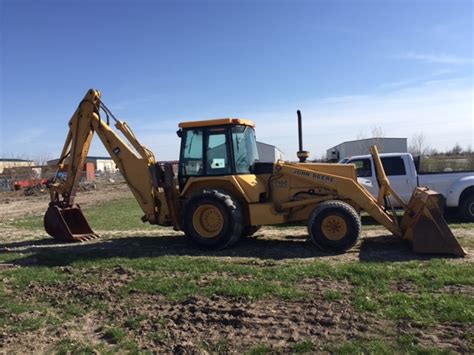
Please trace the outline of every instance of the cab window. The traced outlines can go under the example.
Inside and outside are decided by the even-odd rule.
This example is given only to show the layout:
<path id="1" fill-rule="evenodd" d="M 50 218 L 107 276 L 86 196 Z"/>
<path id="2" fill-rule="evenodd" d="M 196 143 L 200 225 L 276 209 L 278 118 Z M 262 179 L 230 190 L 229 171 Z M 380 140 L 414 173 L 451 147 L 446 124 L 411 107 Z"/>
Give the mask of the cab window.
<path id="1" fill-rule="evenodd" d="M 355 165 L 356 166 L 357 174 L 358 177 L 372 177 L 372 168 L 370 159 L 356 159 L 358 160 L 354 160 L 350 161 L 350 163 Z"/>
<path id="2" fill-rule="evenodd" d="M 232 129 L 232 134 L 233 148 L 234 158 L 236 173 L 247 174 L 250 172 L 250 166 L 255 163 L 258 159 L 258 153 L 256 140 L 255 136 L 255 132 L 253 128 L 246 126 L 234 126 Z"/>
<path id="3" fill-rule="evenodd" d="M 207 155 L 206 174 L 211 175 L 223 175 L 231 173 L 231 168 L 228 156 L 227 137 L 225 128 L 218 128 L 212 129 L 212 128 L 208 130 L 208 135 L 206 151 Z"/>
<path id="4" fill-rule="evenodd" d="M 200 129 L 194 129 L 190 130 L 185 130 L 184 143 L 182 157 L 182 174 L 185 176 L 202 175 L 203 171 L 203 131 Z"/>

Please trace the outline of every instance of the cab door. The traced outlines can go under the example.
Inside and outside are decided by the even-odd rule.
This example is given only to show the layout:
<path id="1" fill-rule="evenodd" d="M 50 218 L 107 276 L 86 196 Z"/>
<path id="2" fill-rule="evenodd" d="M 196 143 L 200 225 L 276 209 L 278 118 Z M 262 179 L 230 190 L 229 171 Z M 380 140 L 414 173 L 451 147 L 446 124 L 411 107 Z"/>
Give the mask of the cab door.
<path id="1" fill-rule="evenodd" d="M 402 156 L 391 156 L 387 157 L 381 157 L 382 164 L 390 184 L 394 190 L 400 197 L 405 203 L 408 203 L 414 190 L 416 186 L 415 181 L 407 171 L 405 163 Z M 395 200 L 391 199 L 392 203 L 395 203 Z"/>
<path id="2" fill-rule="evenodd" d="M 352 160 L 347 161 L 347 164 L 354 164 L 356 168 L 358 182 L 368 190 L 373 196 L 377 196 L 379 189 L 377 181 L 375 177 L 373 165 L 371 159 L 367 157 L 368 158 L 359 158 Z"/>
<path id="3" fill-rule="evenodd" d="M 406 204 L 409 200 L 416 186 L 414 180 L 406 170 L 405 162 L 401 156 L 393 156 L 391 157 L 381 157 L 382 164 L 390 184 L 395 191 Z M 368 158 L 358 158 L 353 160 L 349 160 L 346 164 L 353 164 L 356 166 L 358 182 L 366 188 L 374 197 L 378 197 L 379 188 L 375 173 L 375 168 L 371 158 L 367 157 Z M 396 200 L 391 197 L 390 198 L 391 203 L 396 207 L 400 207 Z"/>

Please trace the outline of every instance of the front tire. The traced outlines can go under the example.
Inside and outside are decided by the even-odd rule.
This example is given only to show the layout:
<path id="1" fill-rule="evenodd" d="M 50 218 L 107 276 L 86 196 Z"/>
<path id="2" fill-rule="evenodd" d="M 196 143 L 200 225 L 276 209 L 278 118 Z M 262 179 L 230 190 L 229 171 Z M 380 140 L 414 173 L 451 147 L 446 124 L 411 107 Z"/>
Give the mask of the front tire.
<path id="1" fill-rule="evenodd" d="M 463 220 L 467 222 L 474 222 L 474 194 L 471 194 L 464 198 L 463 199 L 459 207 L 460 214 Z"/>
<path id="2" fill-rule="evenodd" d="M 200 246 L 210 249 L 222 249 L 237 242 L 242 234 L 243 226 L 243 218 L 240 206 L 236 200 L 226 193 L 215 190 L 209 191 L 205 190 L 203 193 L 192 197 L 186 204 L 184 208 L 182 225 L 185 235 L 192 241 Z"/>
<path id="3" fill-rule="evenodd" d="M 325 201 L 318 205 L 311 214 L 308 220 L 308 234 L 315 245 L 321 250 L 334 253 L 341 253 L 347 251 L 355 245 L 360 236 L 361 230 L 361 223 L 360 218 L 352 206 L 342 201 Z"/>

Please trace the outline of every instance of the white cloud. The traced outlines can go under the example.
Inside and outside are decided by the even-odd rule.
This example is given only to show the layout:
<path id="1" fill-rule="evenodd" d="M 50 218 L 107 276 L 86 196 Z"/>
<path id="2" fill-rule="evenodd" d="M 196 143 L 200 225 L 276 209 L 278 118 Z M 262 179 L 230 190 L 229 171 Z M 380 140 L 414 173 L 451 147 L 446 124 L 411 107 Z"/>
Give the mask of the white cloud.
<path id="1" fill-rule="evenodd" d="M 381 127 L 387 136 L 411 138 L 415 132 L 423 132 L 427 138 L 427 145 L 440 150 L 450 148 L 457 142 L 463 146 L 474 145 L 474 117 L 473 113 L 474 95 L 472 80 L 460 79 L 432 80 L 404 84 L 402 88 L 388 90 L 391 85 L 386 85 L 386 90 L 378 90 L 377 94 L 367 95 L 354 94 L 349 96 L 327 97 L 302 102 L 276 103 L 275 107 L 260 110 L 240 111 L 235 107 L 227 116 L 253 119 L 257 125 L 257 139 L 277 146 L 285 152 L 288 159 L 295 159 L 298 146 L 297 135 L 296 110 L 301 108 L 303 115 L 304 137 L 304 147 L 311 152 L 311 157 L 320 157 L 329 148 L 343 141 L 356 139 L 360 131 L 370 136 L 373 126 Z M 129 121 L 138 139 L 155 153 L 158 160 L 170 160 L 178 158 L 180 141 L 176 135 L 177 125 L 183 119 L 176 117 L 168 117 L 162 120 L 150 119 L 139 122 Z M 91 154 L 106 154 L 97 137 L 91 149 Z M 41 132 L 34 131 L 23 137 L 24 143 L 36 141 Z"/>
<path id="2" fill-rule="evenodd" d="M 431 54 L 415 52 L 408 52 L 400 56 L 404 59 L 414 60 L 426 63 L 437 64 L 459 65 L 474 64 L 474 58 L 455 56 L 456 55 L 440 54 Z"/>
<path id="3" fill-rule="evenodd" d="M 278 112 L 268 112 L 249 114 L 257 123 L 257 138 L 262 141 L 279 146 L 289 159 L 295 159 L 297 148 L 297 138 L 296 109 L 299 108 L 303 111 L 304 147 L 311 152 L 311 157 L 319 157 L 329 148 L 343 141 L 356 139 L 361 130 L 369 137 L 373 126 L 381 127 L 387 136 L 411 138 L 415 132 L 422 132 L 426 135 L 428 145 L 441 150 L 452 147 L 457 141 L 463 146 L 474 145 L 473 90 L 472 85 L 463 81 L 438 80 L 419 84 L 420 85 L 384 94 L 320 99 L 313 102 L 297 103 L 292 108 Z"/>

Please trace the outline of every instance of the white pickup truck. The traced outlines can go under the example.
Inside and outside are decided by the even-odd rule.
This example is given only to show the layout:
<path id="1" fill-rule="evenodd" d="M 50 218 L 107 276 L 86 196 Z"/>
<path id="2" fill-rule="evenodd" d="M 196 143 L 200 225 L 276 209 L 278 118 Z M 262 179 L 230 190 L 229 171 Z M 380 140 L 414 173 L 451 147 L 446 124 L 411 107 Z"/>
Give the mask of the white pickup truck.
<path id="1" fill-rule="evenodd" d="M 453 207 L 457 208 L 461 217 L 466 221 L 474 222 L 474 171 L 431 173 L 419 173 L 416 168 L 414 160 L 411 154 L 407 153 L 386 153 L 381 155 L 382 164 L 392 186 L 404 202 L 407 202 L 412 194 L 414 189 L 419 186 L 425 186 L 444 195 L 446 207 Z M 375 168 L 371 155 L 363 155 L 359 156 L 354 156 L 341 160 L 340 163 L 349 164 L 355 164 L 359 182 L 365 186 L 373 196 L 377 196 L 379 189 L 375 174 Z M 396 206 L 395 200 L 390 201 Z"/>

